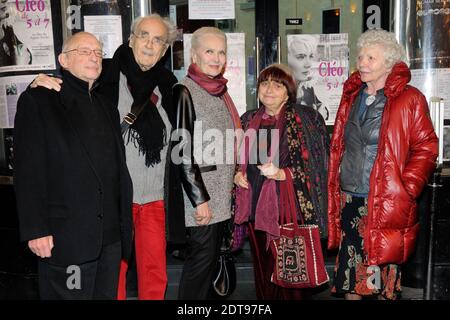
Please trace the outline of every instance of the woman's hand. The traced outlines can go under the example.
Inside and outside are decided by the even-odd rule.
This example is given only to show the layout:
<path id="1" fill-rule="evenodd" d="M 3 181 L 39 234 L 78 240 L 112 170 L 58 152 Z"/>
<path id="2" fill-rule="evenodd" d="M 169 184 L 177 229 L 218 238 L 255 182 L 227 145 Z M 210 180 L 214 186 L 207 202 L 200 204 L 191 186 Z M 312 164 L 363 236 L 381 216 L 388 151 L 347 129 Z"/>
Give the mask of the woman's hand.
<path id="1" fill-rule="evenodd" d="M 208 205 L 208 202 L 204 202 L 196 207 L 196 212 L 194 215 L 195 220 L 198 225 L 208 225 L 211 220 L 213 216 L 211 211 Z"/>
<path id="2" fill-rule="evenodd" d="M 32 81 L 31 85 L 31 88 L 35 88 L 39 86 L 44 87 L 51 90 L 60 91 L 62 82 L 64 82 L 60 79 L 55 77 L 51 77 L 45 74 L 41 73 Z"/>
<path id="3" fill-rule="evenodd" d="M 262 175 L 269 179 L 277 180 L 278 181 L 282 181 L 286 180 L 286 178 L 284 170 L 277 167 L 270 162 L 266 164 L 257 166 L 260 170 Z"/>
<path id="4" fill-rule="evenodd" d="M 234 183 L 238 186 L 243 188 L 248 189 L 248 183 L 247 176 L 245 175 L 240 171 L 238 171 L 235 176 L 234 179 Z"/>
<path id="5" fill-rule="evenodd" d="M 19 45 L 14 45 L 15 57 L 16 61 L 16 65 L 25 65 L 30 64 L 31 60 L 31 54 L 28 48 L 23 44 L 17 44 Z"/>

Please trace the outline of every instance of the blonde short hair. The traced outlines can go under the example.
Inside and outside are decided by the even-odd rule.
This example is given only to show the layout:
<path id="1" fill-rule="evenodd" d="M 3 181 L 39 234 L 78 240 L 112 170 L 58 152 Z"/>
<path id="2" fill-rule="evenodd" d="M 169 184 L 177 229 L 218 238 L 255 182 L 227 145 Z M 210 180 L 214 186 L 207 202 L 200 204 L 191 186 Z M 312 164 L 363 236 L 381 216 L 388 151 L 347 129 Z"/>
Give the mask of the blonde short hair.
<path id="1" fill-rule="evenodd" d="M 223 39 L 225 43 L 225 50 L 227 47 L 227 39 L 225 33 L 219 29 L 215 27 L 201 27 L 194 32 L 192 36 L 191 43 L 191 50 L 197 50 L 200 46 L 201 38 L 206 35 L 215 35 L 219 37 L 224 38 Z"/>
<path id="2" fill-rule="evenodd" d="M 295 56 L 298 52 L 298 47 L 296 50 L 295 46 L 303 45 L 305 48 L 311 52 L 316 52 L 318 44 L 318 39 L 315 37 L 311 35 L 307 34 L 302 34 L 301 38 L 294 37 L 289 46 L 288 53 Z"/>

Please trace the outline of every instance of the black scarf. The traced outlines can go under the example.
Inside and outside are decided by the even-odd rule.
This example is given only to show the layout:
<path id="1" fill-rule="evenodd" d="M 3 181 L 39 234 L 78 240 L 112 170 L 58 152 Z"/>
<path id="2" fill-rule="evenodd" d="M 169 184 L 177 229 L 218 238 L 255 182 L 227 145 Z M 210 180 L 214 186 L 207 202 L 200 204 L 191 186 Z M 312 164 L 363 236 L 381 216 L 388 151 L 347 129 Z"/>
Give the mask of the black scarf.
<path id="1" fill-rule="evenodd" d="M 308 111 L 308 107 L 302 107 L 294 109 L 292 108 L 286 111 L 286 123 L 288 144 L 290 160 L 290 165 L 293 169 L 293 181 L 304 220 L 306 224 L 317 224 L 322 238 L 326 238 L 328 233 L 327 222 L 327 167 L 329 155 L 329 138 L 323 118 L 316 112 Z"/>
<path id="2" fill-rule="evenodd" d="M 162 105 L 171 121 L 173 120 L 171 92 L 172 86 L 176 83 L 176 79 L 171 72 L 166 69 L 160 61 L 147 71 L 142 71 L 136 62 L 132 50 L 128 44 L 123 44 L 116 50 L 110 66 L 102 79 L 102 83 L 110 84 L 106 86 L 114 89 L 109 92 L 117 105 L 118 99 L 118 86 L 120 78 L 120 73 L 124 74 L 127 80 L 128 87 L 133 98 L 133 104 L 130 109 L 136 104 L 145 104 L 145 106 L 135 122 L 130 126 L 124 134 L 125 144 L 133 143 L 139 148 L 139 152 L 145 156 L 145 163 L 147 167 L 153 166 L 161 161 L 160 153 L 165 144 L 167 134 L 165 125 L 155 105 L 150 99 L 155 88 L 158 87 L 162 96 Z"/>

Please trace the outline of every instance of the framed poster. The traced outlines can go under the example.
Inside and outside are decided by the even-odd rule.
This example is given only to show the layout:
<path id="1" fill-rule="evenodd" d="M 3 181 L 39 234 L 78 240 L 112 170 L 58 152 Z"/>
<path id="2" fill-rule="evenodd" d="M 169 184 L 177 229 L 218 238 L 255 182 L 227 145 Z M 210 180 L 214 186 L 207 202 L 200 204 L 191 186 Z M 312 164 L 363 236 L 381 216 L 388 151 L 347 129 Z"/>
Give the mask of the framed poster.
<path id="1" fill-rule="evenodd" d="M 297 103 L 310 106 L 317 110 L 323 117 L 327 125 L 333 125 L 339 105 L 345 80 L 348 78 L 349 70 L 349 59 L 348 34 L 344 33 L 340 34 L 307 34 L 287 35 L 288 53 L 288 63 L 294 73 L 298 85 L 297 92 Z"/>
<path id="2" fill-rule="evenodd" d="M 23 0 L 9 0 L 0 2 L 0 72 L 41 70 L 56 69 L 53 28 L 52 10 L 50 0 L 44 0 L 33 2 L 31 6 L 29 1 Z"/>

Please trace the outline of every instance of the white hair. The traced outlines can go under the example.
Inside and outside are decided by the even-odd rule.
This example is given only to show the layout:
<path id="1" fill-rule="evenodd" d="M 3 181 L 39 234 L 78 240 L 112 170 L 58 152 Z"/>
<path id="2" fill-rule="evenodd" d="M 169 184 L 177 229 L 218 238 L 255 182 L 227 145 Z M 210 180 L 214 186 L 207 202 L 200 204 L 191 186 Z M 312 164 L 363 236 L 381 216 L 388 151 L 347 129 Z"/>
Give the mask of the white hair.
<path id="1" fill-rule="evenodd" d="M 397 41 L 394 33 L 381 29 L 369 29 L 361 35 L 358 39 L 357 43 L 357 47 L 358 51 L 365 47 L 376 45 L 380 45 L 383 46 L 383 51 L 385 62 L 387 68 L 391 68 L 395 64 L 402 61 L 405 62 L 406 60 L 405 52 L 402 46 Z"/>
<path id="2" fill-rule="evenodd" d="M 167 40 L 166 40 L 169 45 L 172 45 L 175 40 L 176 40 L 177 36 L 177 27 L 169 18 L 160 16 L 159 14 L 152 14 L 143 17 L 139 17 L 134 20 L 133 21 L 131 28 L 131 33 L 134 34 L 137 28 L 142 21 L 146 19 L 156 19 L 160 21 L 160 22 L 164 24 L 167 30 Z"/>

